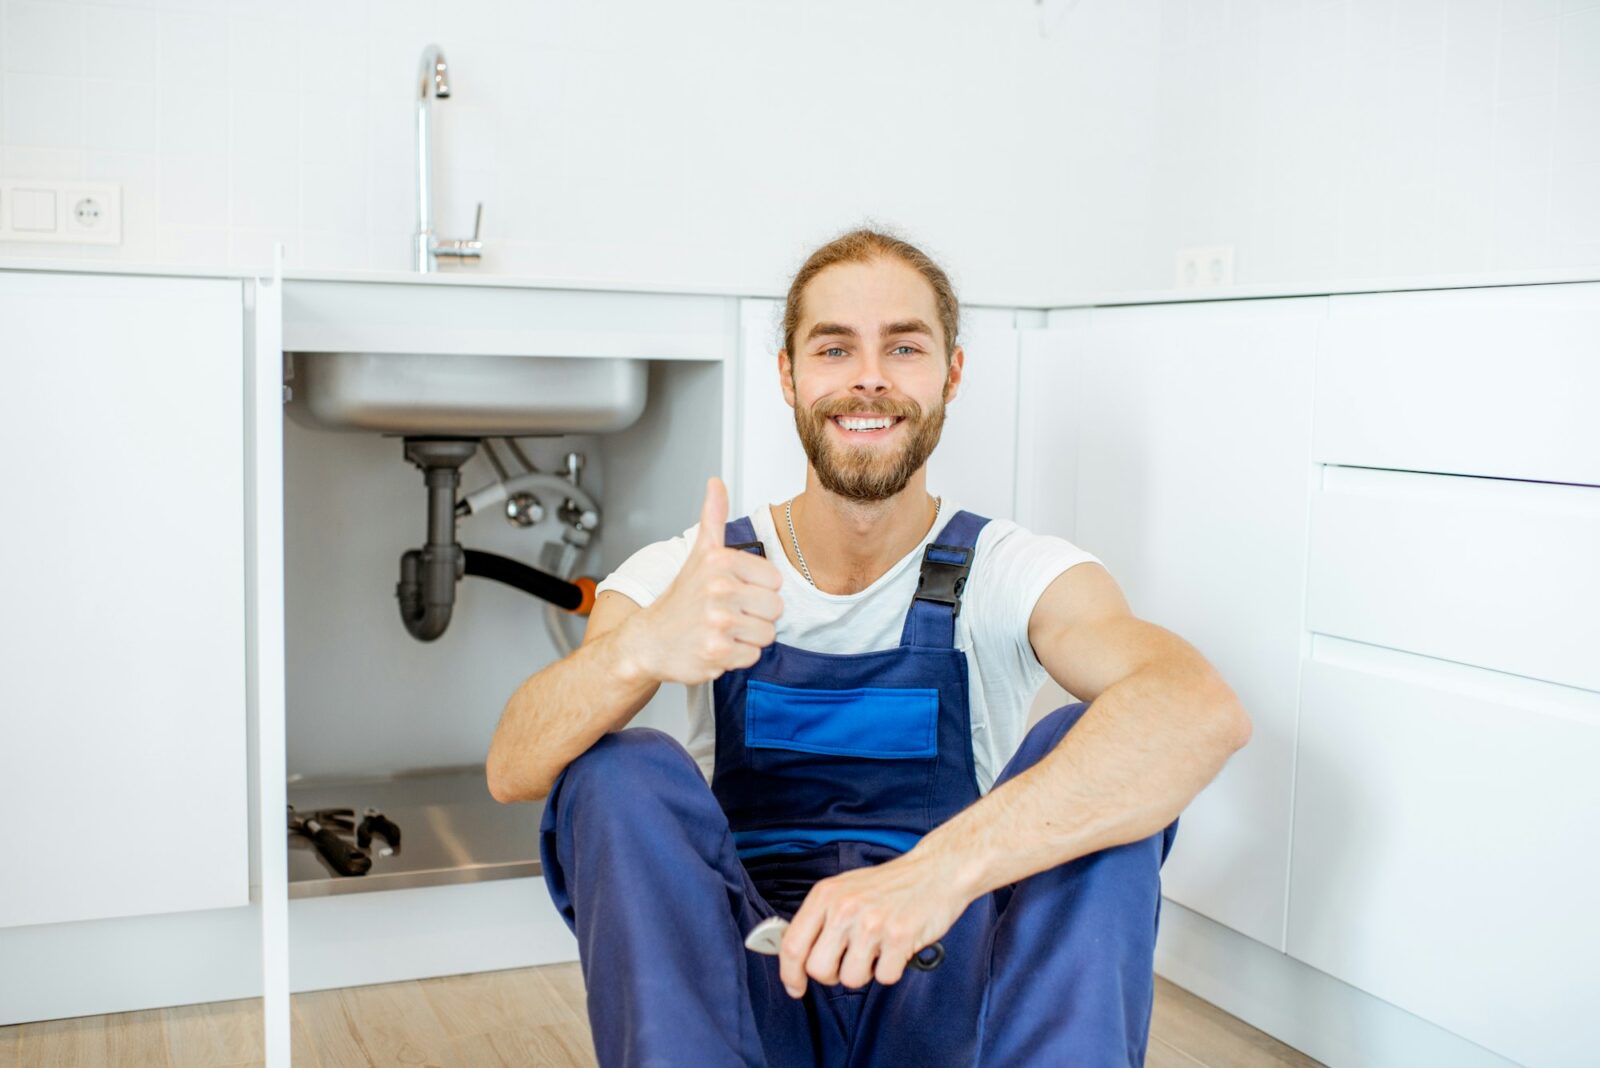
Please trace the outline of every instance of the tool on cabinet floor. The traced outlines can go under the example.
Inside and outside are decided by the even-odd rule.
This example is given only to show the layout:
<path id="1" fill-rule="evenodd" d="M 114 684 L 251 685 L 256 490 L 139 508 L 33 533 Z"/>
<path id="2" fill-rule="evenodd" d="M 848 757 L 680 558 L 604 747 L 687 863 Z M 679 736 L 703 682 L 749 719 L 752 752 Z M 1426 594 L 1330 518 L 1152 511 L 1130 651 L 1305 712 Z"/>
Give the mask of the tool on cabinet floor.
<path id="1" fill-rule="evenodd" d="M 340 829 L 349 830 L 354 828 L 353 809 L 322 809 L 300 816 L 292 803 L 288 805 L 288 829 L 311 840 L 319 853 L 338 874 L 345 876 L 365 875 L 371 868 L 372 860 L 365 850 L 346 841 L 339 833 Z"/>
<path id="2" fill-rule="evenodd" d="M 379 856 L 390 856 L 399 850 L 401 832 L 399 826 L 390 820 L 377 807 L 367 807 L 364 812 L 364 817 L 356 831 L 357 844 L 360 849 L 369 849 L 375 833 L 386 841 L 387 845 L 379 850 Z"/>

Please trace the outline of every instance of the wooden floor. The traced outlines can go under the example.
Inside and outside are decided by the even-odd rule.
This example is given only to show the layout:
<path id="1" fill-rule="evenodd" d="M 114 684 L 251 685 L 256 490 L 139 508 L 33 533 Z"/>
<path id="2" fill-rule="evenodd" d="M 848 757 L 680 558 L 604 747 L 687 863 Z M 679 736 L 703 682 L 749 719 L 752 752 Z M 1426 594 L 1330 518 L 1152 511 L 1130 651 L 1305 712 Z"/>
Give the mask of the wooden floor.
<path id="1" fill-rule="evenodd" d="M 367 1066 L 418 1065 L 459 1068 L 595 1066 L 583 1001 L 582 977 L 575 963 L 293 995 L 292 1035 L 294 1068 L 363 1068 Z M 218 1068 L 261 1064 L 262 1039 L 259 998 L 165 1009 L 0 1027 L 0 1068 Z M 1319 1064 L 1159 977 L 1146 1068 L 1273 1068 Z"/>

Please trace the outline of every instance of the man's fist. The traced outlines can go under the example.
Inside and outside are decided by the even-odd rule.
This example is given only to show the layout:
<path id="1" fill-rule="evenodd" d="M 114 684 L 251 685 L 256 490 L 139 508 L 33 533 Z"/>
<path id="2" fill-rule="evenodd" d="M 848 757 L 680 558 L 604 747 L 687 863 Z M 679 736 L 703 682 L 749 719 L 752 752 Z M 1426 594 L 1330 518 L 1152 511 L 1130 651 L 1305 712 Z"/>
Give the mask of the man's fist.
<path id="1" fill-rule="evenodd" d="M 687 561 L 664 594 L 639 614 L 644 639 L 640 649 L 649 675 L 660 680 L 692 684 L 710 682 L 728 670 L 749 667 L 759 659 L 761 649 L 775 641 L 775 623 L 782 611 L 781 576 L 776 566 L 764 557 L 724 547 L 724 534 L 728 508 L 726 489 L 718 477 L 709 478 L 697 536 Z"/>

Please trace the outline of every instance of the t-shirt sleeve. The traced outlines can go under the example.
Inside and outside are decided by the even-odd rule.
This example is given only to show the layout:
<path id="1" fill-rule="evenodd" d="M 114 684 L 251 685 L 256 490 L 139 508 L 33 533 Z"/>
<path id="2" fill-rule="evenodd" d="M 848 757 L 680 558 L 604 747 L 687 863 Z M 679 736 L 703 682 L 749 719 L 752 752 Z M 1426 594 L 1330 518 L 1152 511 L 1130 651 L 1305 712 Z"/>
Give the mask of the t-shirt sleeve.
<path id="1" fill-rule="evenodd" d="M 682 535 L 648 544 L 637 550 L 596 586 L 596 595 L 610 589 L 628 597 L 642 608 L 648 606 L 666 590 L 681 569 L 698 534 L 698 522 Z"/>
<path id="2" fill-rule="evenodd" d="M 985 612 L 992 636 L 1013 646 L 1019 663 L 1027 666 L 1041 685 L 1047 674 L 1033 651 L 1028 634 L 1032 614 L 1041 596 L 1056 578 L 1072 567 L 1085 562 L 1100 562 L 1098 557 L 1058 536 L 1035 533 L 1013 523 L 1007 522 L 996 530 L 993 543 L 985 547 L 987 559 L 982 563 L 983 581 L 989 611 Z"/>

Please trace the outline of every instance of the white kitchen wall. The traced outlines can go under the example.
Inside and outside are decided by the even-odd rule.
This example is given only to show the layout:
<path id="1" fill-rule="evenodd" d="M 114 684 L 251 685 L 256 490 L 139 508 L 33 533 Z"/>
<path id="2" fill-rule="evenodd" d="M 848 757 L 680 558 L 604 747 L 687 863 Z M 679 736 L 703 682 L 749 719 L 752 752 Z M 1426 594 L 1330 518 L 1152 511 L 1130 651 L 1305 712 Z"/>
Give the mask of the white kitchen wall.
<path id="1" fill-rule="evenodd" d="M 1013 301 L 1025 289 L 1041 300 L 1054 242 L 1029 216 L 1048 183 L 1025 107 L 1048 50 L 1032 0 L 781 3 L 710 0 L 569 3 L 550 0 L 323 0 L 301 3 L 139 0 L 116 4 L 3 0 L 0 176 L 100 178 L 124 183 L 127 239 L 120 248 L 0 244 L 0 255 L 64 256 L 218 265 L 266 263 L 273 239 L 285 240 L 291 267 L 408 269 L 415 218 L 414 84 L 422 46 L 436 40 L 446 52 L 455 96 L 435 104 L 437 214 L 444 237 L 469 235 L 474 202 L 483 200 L 486 251 L 480 271 L 706 285 L 746 292 L 776 291 L 811 246 L 866 218 L 902 227 L 950 263 L 967 296 Z"/>
<path id="2" fill-rule="evenodd" d="M 1163 0 L 1127 4 L 1120 32 L 1064 90 L 1037 120 L 1071 144 L 1056 198 L 1072 202 L 1060 218 L 1061 250 L 1055 269 L 1064 294 L 1171 287 L 1176 248 L 1233 244 L 1238 284 L 1281 284 L 1600 265 L 1600 4 L 1593 0 Z M 1095 91 L 1119 65 L 1138 71 L 1127 96 Z M 1067 19 L 1061 47 L 1073 46 L 1072 22 L 1103 2 L 1085 0 Z M 1135 131 L 1104 159 L 1108 126 Z"/>
<path id="3" fill-rule="evenodd" d="M 0 256 L 63 256 L 196 265 L 265 263 L 273 238 L 285 241 L 291 267 L 407 269 L 415 209 L 411 86 L 422 44 L 435 39 L 447 50 L 457 96 L 437 105 L 438 222 L 445 236 L 465 236 L 483 199 L 487 272 L 669 282 L 773 294 L 812 245 L 863 219 L 898 226 L 945 260 L 969 301 L 1044 305 L 1100 293 L 1171 286 L 1177 248 L 1231 243 L 1241 285 L 1600 265 L 1600 20 L 1600 0 L 635 0 L 325 0 L 295 4 L 250 0 L 0 0 L 0 176 L 107 179 L 124 185 L 126 242 L 118 248 L 0 243 Z"/>

